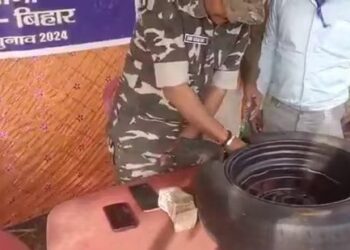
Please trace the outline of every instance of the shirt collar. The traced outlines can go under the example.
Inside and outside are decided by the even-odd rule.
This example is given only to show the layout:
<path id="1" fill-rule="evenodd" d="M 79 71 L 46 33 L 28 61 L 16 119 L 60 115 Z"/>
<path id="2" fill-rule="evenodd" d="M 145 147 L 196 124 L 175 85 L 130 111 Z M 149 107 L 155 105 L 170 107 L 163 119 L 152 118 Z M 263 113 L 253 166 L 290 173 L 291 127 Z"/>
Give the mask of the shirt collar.
<path id="1" fill-rule="evenodd" d="M 309 0 L 311 3 L 317 7 L 317 5 L 316 0 Z"/>
<path id="2" fill-rule="evenodd" d="M 317 7 L 318 7 L 319 4 L 317 3 L 320 3 L 322 7 L 324 5 L 326 1 L 322 0 L 309 0 L 311 3 Z"/>
<path id="3" fill-rule="evenodd" d="M 198 18 L 203 18 L 208 17 L 205 7 L 204 2 L 204 0 L 177 0 L 177 2 L 179 9 L 180 10 L 188 14 L 193 17 Z M 161 0 L 163 1 L 165 0 Z"/>

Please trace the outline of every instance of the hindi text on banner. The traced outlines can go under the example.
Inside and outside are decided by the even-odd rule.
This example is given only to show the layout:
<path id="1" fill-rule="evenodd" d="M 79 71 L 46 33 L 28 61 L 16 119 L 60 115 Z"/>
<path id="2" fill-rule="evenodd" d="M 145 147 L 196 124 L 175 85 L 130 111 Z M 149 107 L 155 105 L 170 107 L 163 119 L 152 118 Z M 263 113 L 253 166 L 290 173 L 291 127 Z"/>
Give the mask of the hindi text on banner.
<path id="1" fill-rule="evenodd" d="M 31 44 L 35 44 L 36 42 L 36 36 L 34 35 L 30 35 L 26 36 L 14 36 L 4 37 L 0 37 L 0 50 L 5 50 L 7 47 L 7 45 L 20 45 Z"/>
<path id="2" fill-rule="evenodd" d="M 18 28 L 22 28 L 25 26 L 54 26 L 64 24 L 76 23 L 74 18 L 76 9 L 61 9 L 57 10 L 37 11 L 32 11 L 28 8 L 22 7 L 15 9 L 14 13 L 17 23 Z"/>
<path id="3" fill-rule="evenodd" d="M 38 0 L 0 0 L 0 6 L 3 5 L 9 5 L 13 3 L 17 3 L 32 4 L 36 4 Z"/>

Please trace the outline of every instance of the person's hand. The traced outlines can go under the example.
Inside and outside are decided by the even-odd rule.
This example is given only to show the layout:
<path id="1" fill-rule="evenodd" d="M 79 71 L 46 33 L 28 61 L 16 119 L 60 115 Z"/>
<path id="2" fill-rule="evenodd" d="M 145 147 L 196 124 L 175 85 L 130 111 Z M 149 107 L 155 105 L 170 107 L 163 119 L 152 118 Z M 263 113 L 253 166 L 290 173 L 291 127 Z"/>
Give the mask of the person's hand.
<path id="1" fill-rule="evenodd" d="M 256 86 L 256 84 L 246 84 L 244 87 L 243 105 L 244 109 L 244 113 L 245 119 L 249 120 L 252 125 L 254 130 L 257 132 L 261 132 L 263 128 L 262 112 L 263 96 L 259 91 Z"/>
<path id="2" fill-rule="evenodd" d="M 166 166 L 184 166 L 201 165 L 209 161 L 216 160 L 223 160 L 224 154 L 223 148 L 219 145 L 213 142 L 205 140 L 199 139 L 191 139 L 179 137 L 174 143 L 170 149 L 168 149 L 160 159 L 160 165 L 165 167 Z"/>
<path id="3" fill-rule="evenodd" d="M 232 152 L 238 150 L 247 146 L 247 144 L 240 139 L 239 138 L 235 138 L 230 145 L 229 144 L 226 148 L 227 151 Z"/>
<path id="4" fill-rule="evenodd" d="M 194 139 L 198 139 L 201 134 L 199 130 L 193 126 L 189 125 L 185 127 L 181 132 L 179 137 L 181 138 Z"/>
<path id="5" fill-rule="evenodd" d="M 260 109 L 255 111 L 257 113 L 251 114 L 253 115 L 249 117 L 249 121 L 251 125 L 251 128 L 255 131 L 253 132 L 259 133 L 263 131 L 263 125 L 264 127 L 263 120 L 263 110 Z"/>
<path id="6" fill-rule="evenodd" d="M 261 110 L 263 101 L 263 96 L 259 91 L 257 88 L 256 84 L 247 84 L 244 86 L 244 90 L 243 103 L 245 108 L 250 110 L 251 116 L 255 116 L 257 115 L 259 110 Z"/>

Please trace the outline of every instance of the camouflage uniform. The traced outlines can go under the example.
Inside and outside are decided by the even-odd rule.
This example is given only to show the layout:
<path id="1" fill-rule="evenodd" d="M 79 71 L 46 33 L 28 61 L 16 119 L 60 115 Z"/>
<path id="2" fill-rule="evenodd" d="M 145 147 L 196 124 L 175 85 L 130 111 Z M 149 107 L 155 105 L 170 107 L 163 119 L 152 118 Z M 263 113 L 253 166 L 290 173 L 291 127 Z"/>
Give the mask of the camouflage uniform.
<path id="1" fill-rule="evenodd" d="M 140 14 L 130 46 L 130 50 L 127 56 L 124 72 L 121 78 L 121 87 L 119 95 L 115 97 L 115 102 L 112 116 L 109 122 L 108 129 L 110 150 L 113 155 L 119 173 L 119 177 L 122 182 L 174 170 L 170 167 L 160 167 L 158 161 L 161 156 L 176 140 L 182 127 L 183 119 L 176 109 L 164 98 L 161 88 L 177 85 L 183 83 L 188 83 L 195 93 L 199 94 L 207 84 L 213 84 L 226 89 L 233 88 L 237 79 L 241 59 L 249 41 L 249 26 L 241 23 L 232 24 L 228 23 L 224 25 L 215 27 L 207 16 L 203 0 L 149 0 L 144 2 L 140 9 Z"/>

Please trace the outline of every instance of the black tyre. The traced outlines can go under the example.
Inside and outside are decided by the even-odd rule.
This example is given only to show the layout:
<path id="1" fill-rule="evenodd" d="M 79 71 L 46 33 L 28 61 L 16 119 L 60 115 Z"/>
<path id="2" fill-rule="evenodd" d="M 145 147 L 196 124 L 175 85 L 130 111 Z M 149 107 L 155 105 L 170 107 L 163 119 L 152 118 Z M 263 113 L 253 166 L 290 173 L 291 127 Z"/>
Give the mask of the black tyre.
<path id="1" fill-rule="evenodd" d="M 224 163 L 214 162 L 205 165 L 199 174 L 197 186 L 197 201 L 201 219 L 207 229 L 217 242 L 221 250 L 350 250 L 350 147 L 348 143 L 339 139 L 322 136 L 314 136 L 298 133 L 288 133 L 276 135 L 264 135 L 254 139 L 252 145 L 230 156 Z"/>

